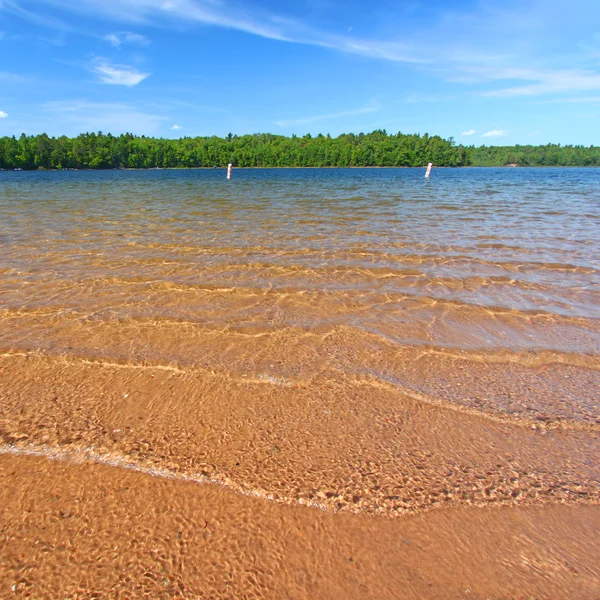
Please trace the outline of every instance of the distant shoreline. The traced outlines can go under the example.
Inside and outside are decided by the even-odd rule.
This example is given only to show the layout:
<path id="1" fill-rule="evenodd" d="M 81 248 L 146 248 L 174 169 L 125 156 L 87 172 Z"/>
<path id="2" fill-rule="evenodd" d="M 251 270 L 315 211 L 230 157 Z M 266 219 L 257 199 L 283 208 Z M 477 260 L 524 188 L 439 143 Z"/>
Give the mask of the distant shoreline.
<path id="1" fill-rule="evenodd" d="M 88 169 L 92 170 L 174 168 L 204 168 L 223 167 L 230 163 L 238 168 L 421 168 L 432 162 L 437 168 L 478 166 L 501 167 L 511 165 L 534 166 L 600 166 L 600 146 L 550 144 L 534 146 L 466 146 L 456 143 L 454 139 L 425 134 L 389 134 L 383 129 L 364 134 L 341 134 L 337 137 L 317 136 L 289 137 L 271 134 L 237 135 L 167 139 L 124 134 L 116 136 L 99 132 L 82 134 L 76 137 L 50 137 L 45 134 L 15 137 L 0 137 L 0 168 L 30 170 L 43 169 Z"/>

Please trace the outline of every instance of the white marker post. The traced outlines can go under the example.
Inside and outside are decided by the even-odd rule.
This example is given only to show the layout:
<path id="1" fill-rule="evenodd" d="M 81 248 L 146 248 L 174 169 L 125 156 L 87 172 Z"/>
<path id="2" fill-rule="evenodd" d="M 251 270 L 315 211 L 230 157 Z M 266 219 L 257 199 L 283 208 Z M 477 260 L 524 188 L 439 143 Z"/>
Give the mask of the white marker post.
<path id="1" fill-rule="evenodd" d="M 230 163 L 228 164 L 227 173 L 227 179 L 230 180 L 231 178 L 232 167 L 232 163 Z"/>
<path id="2" fill-rule="evenodd" d="M 428 163 L 427 169 L 426 173 L 425 178 L 430 178 L 431 171 L 432 169 L 433 163 L 429 162 L 431 163 Z"/>

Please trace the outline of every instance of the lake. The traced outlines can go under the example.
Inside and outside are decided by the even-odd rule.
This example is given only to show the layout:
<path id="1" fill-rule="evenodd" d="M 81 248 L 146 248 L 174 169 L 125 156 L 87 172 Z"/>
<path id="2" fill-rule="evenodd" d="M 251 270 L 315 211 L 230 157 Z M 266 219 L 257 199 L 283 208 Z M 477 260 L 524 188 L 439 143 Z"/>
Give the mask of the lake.
<path id="1" fill-rule="evenodd" d="M 180 534 L 151 542 L 170 556 L 180 551 L 189 529 L 221 541 L 206 554 L 209 570 L 242 550 L 226 545 L 243 531 L 261 547 L 280 548 L 289 531 L 301 531 L 322 565 L 335 565 L 340 548 L 364 542 L 364 564 L 380 565 L 402 546 L 409 527 L 416 539 L 445 540 L 439 554 L 422 555 L 413 566 L 434 573 L 436 561 L 454 561 L 453 541 L 465 531 L 464 548 L 490 556 L 486 538 L 513 540 L 513 531 L 553 532 L 585 522 L 587 512 L 567 512 L 575 505 L 598 504 L 600 484 L 600 170 L 537 168 L 435 169 L 427 181 L 423 169 L 236 169 L 228 182 L 224 170 L 0 172 L 0 374 L 2 378 L 0 454 L 8 473 L 31 473 L 32 483 L 13 477 L 15 490 L 35 490 L 43 507 L 55 487 L 87 486 L 85 518 L 103 525 L 132 507 L 132 530 L 149 520 Z M 573 551 L 593 558 L 595 512 Z M 511 513 L 473 512 L 475 507 L 503 507 Z M 425 518 L 418 514 L 434 509 L 459 510 Z M 339 513 L 348 514 L 348 521 L 324 520 Z M 553 538 L 543 538 L 540 547 L 554 549 Z M 355 576 L 364 583 L 375 567 Z M 197 515 L 188 523 L 178 519 L 183 513 Z M 342 567 L 331 567 L 345 586 Z M 529 590 L 525 573 L 516 587 Z M 142 570 L 142 550 L 133 563 Z"/>

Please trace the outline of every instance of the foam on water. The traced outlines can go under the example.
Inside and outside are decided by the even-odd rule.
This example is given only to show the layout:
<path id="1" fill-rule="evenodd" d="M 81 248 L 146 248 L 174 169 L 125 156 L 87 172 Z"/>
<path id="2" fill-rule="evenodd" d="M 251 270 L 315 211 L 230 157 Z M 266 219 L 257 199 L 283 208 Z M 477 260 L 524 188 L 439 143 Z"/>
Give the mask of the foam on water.
<path id="1" fill-rule="evenodd" d="M 41 445 L 12 445 L 0 444 L 0 454 L 7 454 L 17 456 L 32 456 L 77 464 L 89 462 L 130 470 L 149 476 L 195 483 L 202 485 L 216 485 L 240 494 L 260 498 L 264 500 L 280 502 L 286 504 L 294 503 L 293 499 L 276 497 L 263 490 L 250 489 L 237 485 L 226 477 L 207 477 L 200 474 L 189 474 L 175 471 L 157 466 L 145 465 L 137 462 L 130 457 L 99 452 L 91 448 L 75 448 L 53 447 Z M 329 507 L 315 502 L 308 502 L 301 498 L 296 503 L 325 511 Z"/>

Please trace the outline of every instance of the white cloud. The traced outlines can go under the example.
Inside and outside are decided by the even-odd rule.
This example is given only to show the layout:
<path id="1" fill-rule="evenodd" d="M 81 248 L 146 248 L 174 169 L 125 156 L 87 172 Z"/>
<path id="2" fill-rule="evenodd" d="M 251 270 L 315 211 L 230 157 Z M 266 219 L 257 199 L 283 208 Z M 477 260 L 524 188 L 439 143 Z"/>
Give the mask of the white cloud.
<path id="1" fill-rule="evenodd" d="M 8 116 L 8 114 L 4 111 L 0 110 L 0 119 L 3 118 L 7 118 Z"/>
<path id="2" fill-rule="evenodd" d="M 475 134 L 476 132 L 476 130 L 472 129 L 461 133 L 462 136 L 470 136 Z"/>
<path id="3" fill-rule="evenodd" d="M 508 132 L 504 130 L 493 130 L 487 132 L 481 135 L 484 138 L 499 137 L 506 136 Z"/>
<path id="4" fill-rule="evenodd" d="M 98 131 L 110 132 L 114 134 L 129 132 L 136 134 L 152 135 L 159 134 L 164 122 L 169 120 L 169 117 L 146 112 L 133 105 L 125 103 L 104 103 L 78 99 L 79 100 L 59 101 L 49 102 L 42 105 L 43 112 L 51 115 L 51 121 L 58 134 L 76 135 L 81 132 Z M 47 117 L 43 121 L 48 122 Z"/>
<path id="5" fill-rule="evenodd" d="M 254 5 L 237 4 L 234 8 L 218 0 L 147 0 L 81 0 L 77 3 L 70 0 L 38 0 L 54 9 L 65 10 L 96 18 L 101 17 L 118 22 L 160 26 L 174 22 L 197 23 L 241 31 L 258 36 L 281 41 L 318 46 L 349 53 L 402 62 L 424 63 L 429 61 L 414 52 L 405 44 L 394 41 L 359 39 L 346 35 L 334 34 L 311 27 L 299 20 L 280 16 Z M 14 1 L 6 5 L 12 11 L 24 18 L 38 22 L 44 18 L 35 13 L 26 11 L 20 7 L 13 7 Z M 107 34 L 105 40 L 116 46 L 123 42 L 119 34 Z M 65 28 L 65 24 L 48 21 L 45 25 Z"/>
<path id="6" fill-rule="evenodd" d="M 121 42 L 121 41 L 118 35 L 114 33 L 110 33 L 110 34 L 105 35 L 103 39 L 110 43 L 112 45 L 116 47 L 120 46 Z"/>
<path id="7" fill-rule="evenodd" d="M 132 66 L 120 65 L 114 65 L 107 62 L 103 59 L 97 58 L 92 61 L 91 66 L 91 70 L 99 76 L 102 83 L 114 85 L 122 85 L 130 87 L 135 86 L 148 77 L 150 73 L 142 73 Z"/>
<path id="8" fill-rule="evenodd" d="M 253 7 L 244 10 L 244 6 L 237 6 L 235 10 L 215 0 L 119 0 L 118 2 L 109 0 L 83 0 L 76 2 L 69 0 L 42 0 L 45 4 L 54 8 L 91 16 L 96 18 L 101 17 L 120 22 L 159 25 L 175 21 L 196 22 L 245 31 L 253 34 L 276 39 L 286 39 L 282 31 L 291 21 L 282 19 Z"/>
<path id="9" fill-rule="evenodd" d="M 285 120 L 277 121 L 275 124 L 281 127 L 286 127 L 307 124 L 319 121 L 355 116 L 379 111 L 380 107 L 378 103 L 372 100 L 368 105 L 359 109 L 318 115 L 296 119 Z"/>
<path id="10" fill-rule="evenodd" d="M 130 32 L 125 32 L 123 35 L 123 39 L 125 43 L 134 44 L 143 46 L 147 46 L 151 43 L 150 39 L 145 36 L 144 35 Z"/>
<path id="11" fill-rule="evenodd" d="M 293 32 L 287 41 L 324 47 L 351 54 L 355 54 L 397 62 L 421 64 L 430 63 L 430 59 L 419 55 L 417 50 L 401 43 L 376 40 L 360 40 L 343 36 L 336 36 L 317 31 L 308 31 L 306 36 L 295 37 Z"/>
<path id="12" fill-rule="evenodd" d="M 487 78 L 494 80 L 519 80 L 532 82 L 527 84 L 483 92 L 483 96 L 495 97 L 528 96 L 547 94 L 570 93 L 582 91 L 600 90 L 600 73 L 591 70 L 573 69 L 549 70 L 511 69 L 502 68 L 496 70 L 488 69 Z"/>
<path id="13" fill-rule="evenodd" d="M 182 128 L 182 126 L 175 124 L 170 127 L 171 130 L 181 130 Z"/>
<path id="14" fill-rule="evenodd" d="M 590 27 L 589 15 L 597 8 L 597 0 L 580 0 L 572 10 L 564 12 L 564 0 L 537 0 L 493 2 L 479 0 L 442 11 L 432 7 L 428 23 L 416 26 L 413 21 L 398 18 L 399 12 L 392 10 L 380 26 L 394 31 L 394 36 L 386 39 L 375 33 L 366 38 L 355 35 L 350 26 L 342 35 L 332 28 L 328 31 L 297 18 L 286 17 L 263 8 L 267 3 L 249 0 L 122 0 L 0 0 L 0 9 L 49 27 L 72 30 L 68 25 L 54 16 L 62 11 L 123 24 L 128 27 L 141 26 L 177 27 L 200 24 L 240 31 L 270 39 L 322 47 L 335 51 L 398 62 L 413 63 L 446 80 L 467 84 L 491 84 L 477 94 L 494 97 L 531 96 L 547 94 L 571 94 L 578 91 L 600 90 L 600 73 L 597 62 L 584 61 L 585 55 L 569 54 L 569 63 L 583 68 L 565 68 L 565 53 L 553 55 L 548 45 L 547 39 L 559 39 L 567 24 L 575 32 L 575 26 Z M 145 44 L 149 41 L 139 34 L 123 31 L 107 34 L 104 39 L 115 47 L 125 44 Z M 122 83 L 114 73 L 108 75 L 108 83 Z M 516 68 L 514 65 L 546 65 L 545 68 Z M 294 10 L 292 3 L 286 10 Z"/>
<path id="15" fill-rule="evenodd" d="M 126 32 L 109 33 L 102 38 L 116 48 L 124 44 L 128 44 L 146 46 L 152 42 L 145 36 L 140 34 L 124 31 Z"/>

